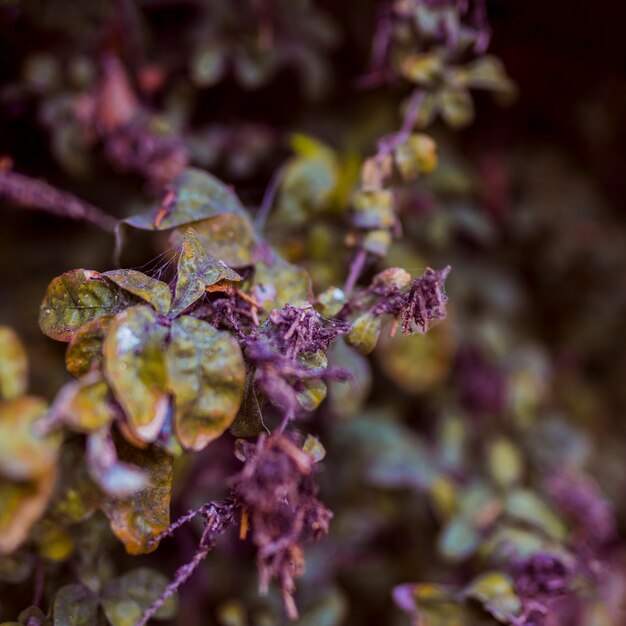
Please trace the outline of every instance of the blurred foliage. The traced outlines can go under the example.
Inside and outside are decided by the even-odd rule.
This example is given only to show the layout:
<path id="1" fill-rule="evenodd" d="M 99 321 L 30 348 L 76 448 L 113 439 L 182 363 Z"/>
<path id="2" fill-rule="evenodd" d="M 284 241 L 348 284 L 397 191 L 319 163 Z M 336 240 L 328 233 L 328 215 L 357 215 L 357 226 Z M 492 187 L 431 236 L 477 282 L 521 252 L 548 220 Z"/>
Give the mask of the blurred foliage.
<path id="1" fill-rule="evenodd" d="M 124 0 L 116 1 L 10 0 L 0 3 L 0 190 L 5 228 L 0 249 L 0 621 L 28 626 L 143 625 L 154 619 L 170 624 L 230 626 L 388 624 L 426 626 L 621 626 L 625 620 L 623 413 L 626 364 L 622 343 L 626 262 L 623 217 L 606 199 L 619 196 L 623 159 L 616 147 L 625 125 L 610 106 L 624 102 L 623 76 L 599 84 L 615 64 L 611 54 L 581 76 L 552 51 L 555 37 L 571 55 L 568 38 L 579 31 L 542 3 L 490 3 L 495 42 L 520 89 L 489 49 L 492 32 L 481 0 L 409 0 L 334 3 L 322 0 Z M 556 74 L 579 88 L 577 105 L 565 112 Z M 614 42 L 597 36 L 592 47 L 613 51 Z M 576 159 L 555 146 L 557 139 L 577 148 Z M 528 134 L 553 124 L 539 143 Z M 38 176 L 68 193 L 31 183 Z M 549 46 L 527 49 L 534 35 Z M 533 9 L 540 24 L 527 25 Z"/>

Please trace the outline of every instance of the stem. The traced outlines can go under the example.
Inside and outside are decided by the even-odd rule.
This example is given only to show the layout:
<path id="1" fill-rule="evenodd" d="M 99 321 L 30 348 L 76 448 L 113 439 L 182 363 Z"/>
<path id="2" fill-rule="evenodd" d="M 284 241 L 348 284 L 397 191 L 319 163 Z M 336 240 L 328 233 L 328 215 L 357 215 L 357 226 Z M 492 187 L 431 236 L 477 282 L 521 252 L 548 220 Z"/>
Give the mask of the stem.
<path id="1" fill-rule="evenodd" d="M 171 526 L 166 533 L 168 534 L 176 528 L 191 519 L 198 513 L 203 512 L 206 516 L 206 525 L 202 534 L 198 550 L 191 561 L 179 567 L 175 574 L 174 579 L 166 588 L 164 592 L 160 595 L 140 617 L 134 626 L 145 626 L 155 615 L 167 600 L 176 593 L 179 588 L 190 578 L 215 545 L 216 537 L 227 529 L 233 522 L 232 510 L 220 510 L 219 506 L 214 503 L 207 503 L 195 511 L 190 511 Z"/>
<path id="2" fill-rule="evenodd" d="M 167 586 L 165 590 L 142 615 L 140 619 L 136 622 L 135 626 L 145 626 L 148 622 L 159 610 L 163 605 L 178 589 L 184 582 L 188 580 L 213 547 L 213 542 L 210 541 L 211 531 L 211 527 L 208 523 L 201 538 L 201 546 L 190 562 L 182 566 L 177 570 L 174 580 Z"/>
<path id="3" fill-rule="evenodd" d="M 100 209 L 66 192 L 61 191 L 43 181 L 26 176 L 0 166 L 0 196 L 25 208 L 40 209 L 61 217 L 90 222 L 105 231 L 112 233 L 117 223 L 117 219 L 105 213 Z"/>
<path id="4" fill-rule="evenodd" d="M 344 286 L 344 292 L 347 294 L 351 293 L 355 286 L 364 268 L 367 257 L 367 253 L 364 249 L 360 249 L 351 264 L 348 277 Z"/>
<path id="5" fill-rule="evenodd" d="M 43 596 L 44 578 L 45 572 L 44 567 L 44 563 L 38 558 L 35 567 L 33 600 L 32 605 L 39 607 Z"/>
<path id="6" fill-rule="evenodd" d="M 282 434 L 284 431 L 289 422 L 293 419 L 294 415 L 294 411 L 292 410 L 287 410 L 284 415 L 282 420 L 277 430 L 277 432 Z"/>
<path id="7" fill-rule="evenodd" d="M 416 123 L 424 98 L 424 92 L 416 88 L 412 94 L 406 111 L 401 129 L 396 133 L 386 136 L 379 143 L 376 158 L 380 159 L 393 153 L 399 145 L 403 143 L 410 135 Z"/>
<path id="8" fill-rule="evenodd" d="M 260 234 L 263 230 L 266 222 L 274 202 L 282 176 L 284 172 L 284 167 L 281 167 L 274 172 L 268 184 L 263 197 L 262 203 L 256 216 L 255 223 L 256 229 Z"/>

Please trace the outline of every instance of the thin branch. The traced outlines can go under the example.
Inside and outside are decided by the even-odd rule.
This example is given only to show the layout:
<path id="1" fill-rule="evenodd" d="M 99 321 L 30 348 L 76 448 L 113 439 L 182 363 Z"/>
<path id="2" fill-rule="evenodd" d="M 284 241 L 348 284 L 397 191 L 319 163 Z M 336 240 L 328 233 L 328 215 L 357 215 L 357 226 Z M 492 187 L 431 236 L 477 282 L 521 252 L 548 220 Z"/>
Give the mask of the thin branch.
<path id="1" fill-rule="evenodd" d="M 117 219 L 105 213 L 100 209 L 69 193 L 61 191 L 43 181 L 23 175 L 6 168 L 0 167 L 0 196 L 22 207 L 33 209 L 40 209 L 61 217 L 85 221 L 93 224 L 103 230 L 112 233 L 117 223 Z"/>
<path id="2" fill-rule="evenodd" d="M 189 521 L 198 514 L 204 514 L 206 524 L 200 540 L 199 547 L 192 560 L 178 568 L 172 581 L 161 594 L 140 617 L 134 626 L 146 626 L 168 599 L 175 594 L 178 590 L 192 575 L 214 547 L 218 535 L 222 534 L 234 521 L 233 508 L 232 504 L 224 503 L 207 503 L 195 511 L 190 511 L 171 525 L 164 534 L 169 534 L 181 525 Z"/>
<path id="3" fill-rule="evenodd" d="M 344 287 L 344 291 L 346 294 L 350 294 L 354 288 L 365 266 L 365 263 L 367 259 L 367 253 L 365 249 L 360 248 L 350 266 L 349 274 Z"/>
<path id="4" fill-rule="evenodd" d="M 375 155 L 377 159 L 381 159 L 388 155 L 392 154 L 403 142 L 407 140 L 415 126 L 424 100 L 424 92 L 416 88 L 411 95 L 403 121 L 401 129 L 396 133 L 387 136 L 379 141 L 377 154 Z"/>
<path id="5" fill-rule="evenodd" d="M 380 161 L 393 154 L 398 147 L 407 140 L 414 128 L 417 121 L 424 97 L 424 93 L 417 88 L 412 94 L 406 111 L 401 129 L 396 133 L 382 138 L 378 144 L 378 150 L 374 158 Z M 351 293 L 358 281 L 365 267 L 367 259 L 367 253 L 362 247 L 357 253 L 350 266 L 349 274 L 344 287 L 344 292 L 347 294 Z"/>
<path id="6" fill-rule="evenodd" d="M 273 205 L 284 171 L 284 167 L 281 167 L 275 171 L 270 180 L 265 191 L 262 203 L 256 216 L 255 223 L 256 228 L 259 233 L 263 231 L 265 223 Z"/>

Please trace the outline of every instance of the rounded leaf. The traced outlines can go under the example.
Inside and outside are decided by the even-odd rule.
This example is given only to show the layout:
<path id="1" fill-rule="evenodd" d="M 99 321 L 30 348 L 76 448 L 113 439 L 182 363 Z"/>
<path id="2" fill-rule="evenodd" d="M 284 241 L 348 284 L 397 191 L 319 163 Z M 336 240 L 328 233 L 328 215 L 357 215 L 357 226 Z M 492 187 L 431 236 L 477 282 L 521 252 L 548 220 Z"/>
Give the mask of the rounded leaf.
<path id="1" fill-rule="evenodd" d="M 52 339 L 67 342 L 80 327 L 90 321 L 121 310 L 128 304 L 128 300 L 120 289 L 98 272 L 91 270 L 75 269 L 54 278 L 47 288 L 46 294 L 40 307 L 39 324 L 42 332 Z"/>
<path id="2" fill-rule="evenodd" d="M 166 375 L 164 359 L 164 351 L 168 329 L 158 321 L 156 312 L 148 306 L 138 305 L 121 312 L 113 322 L 103 344 L 104 366 L 105 375 L 117 399 L 123 408 L 128 420 L 128 425 L 133 434 L 141 440 L 147 442 L 154 441 L 165 421 L 169 405 L 169 399 L 166 390 Z"/>
<path id="3" fill-rule="evenodd" d="M 114 626 L 133 626 L 141 614 L 150 607 L 153 602 L 162 595 L 169 583 L 168 579 L 158 571 L 143 567 L 131 571 L 105 584 L 102 591 L 102 605 L 108 620 Z M 154 619 L 170 619 L 175 615 L 177 608 L 177 601 L 176 596 L 169 597 L 155 615 Z"/>
<path id="4" fill-rule="evenodd" d="M 61 440 L 59 435 L 55 434 L 40 436 L 34 427 L 36 422 L 45 415 L 47 408 L 45 401 L 35 397 L 26 396 L 0 404 L 0 475 L 16 480 L 26 480 L 40 477 L 49 473 L 54 468 Z"/>
<path id="5" fill-rule="evenodd" d="M 361 354 L 366 355 L 373 351 L 377 344 L 381 331 L 382 322 L 380 317 L 376 317 L 369 313 L 364 313 L 357 317 L 353 323 L 350 331 L 346 336 L 346 342 L 357 350 Z"/>
<path id="6" fill-rule="evenodd" d="M 177 277 L 174 300 L 170 314 L 171 318 L 177 316 L 204 295 L 207 288 L 223 281 L 233 282 L 242 280 L 242 277 L 220 260 L 209 255 L 204 248 L 196 232 L 190 228 L 186 232 L 183 238 L 182 248 L 178 262 Z"/>
<path id="7" fill-rule="evenodd" d="M 169 513 L 173 467 L 173 463 L 171 457 L 152 446 L 144 450 L 134 447 L 120 439 L 116 441 L 117 453 L 120 461 L 140 467 L 147 473 L 147 486 L 137 493 L 127 498 L 111 498 L 104 502 L 102 507 L 109 521 L 112 531 L 123 543 L 129 554 L 141 554 L 151 552 L 159 545 L 154 539 L 169 526 Z"/>
<path id="8" fill-rule="evenodd" d="M 0 478 L 0 501 L 2 505 L 0 509 L 0 554 L 7 554 L 12 552 L 26 540 L 33 525 L 43 514 L 51 497 L 56 478 L 56 473 L 52 467 L 47 474 L 33 481 L 14 482 Z"/>
<path id="9" fill-rule="evenodd" d="M 55 597 L 53 611 L 54 619 L 53 626 L 92 626 L 98 622 L 98 598 L 92 591 L 80 584 L 70 584 L 60 588 Z"/>
<path id="10" fill-rule="evenodd" d="M 6 326 L 0 326 L 0 399 L 12 399 L 24 394 L 27 386 L 28 366 L 26 353 L 23 346 L 16 333 L 10 328 Z"/>
<path id="11" fill-rule="evenodd" d="M 168 285 L 141 272 L 129 269 L 120 269 L 106 272 L 103 275 L 123 289 L 147 302 L 153 306 L 158 313 L 166 314 L 169 310 L 171 302 L 171 293 Z"/>
<path id="12" fill-rule="evenodd" d="M 93 320 L 84 325 L 74 333 L 68 345 L 65 357 L 66 367 L 73 376 L 79 378 L 95 370 L 101 370 L 103 362 L 102 346 L 106 335 L 115 317 L 114 313 Z"/>
<path id="13" fill-rule="evenodd" d="M 166 352 L 167 375 L 169 388 L 175 399 L 174 430 L 184 448 L 199 450 L 218 437 L 230 426 L 236 416 L 242 401 L 246 375 L 245 367 L 240 347 L 230 334 L 216 330 L 206 322 L 186 316 L 174 321 L 171 330 L 171 339 Z"/>

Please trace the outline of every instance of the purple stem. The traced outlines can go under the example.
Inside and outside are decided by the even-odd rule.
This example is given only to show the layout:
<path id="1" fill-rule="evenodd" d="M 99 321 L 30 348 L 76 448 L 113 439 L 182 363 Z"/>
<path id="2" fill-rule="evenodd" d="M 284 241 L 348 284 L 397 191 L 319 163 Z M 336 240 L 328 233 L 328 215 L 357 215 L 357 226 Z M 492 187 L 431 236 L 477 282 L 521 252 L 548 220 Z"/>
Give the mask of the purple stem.
<path id="1" fill-rule="evenodd" d="M 90 222 L 106 232 L 113 232 L 118 220 L 112 216 L 105 213 L 100 209 L 66 192 L 61 191 L 43 181 L 23 175 L 7 169 L 0 169 L 0 197 L 4 197 L 10 201 L 25 208 L 41 209 L 61 217 Z"/>
<path id="2" fill-rule="evenodd" d="M 379 142 L 376 157 L 379 159 L 394 152 L 398 146 L 402 144 L 410 135 L 415 126 L 424 97 L 424 92 L 416 88 L 412 93 L 400 131 L 384 138 Z"/>
<path id="3" fill-rule="evenodd" d="M 260 233 L 264 230 L 265 223 L 273 205 L 284 170 L 284 166 L 275 171 L 271 178 L 265 191 L 262 203 L 256 216 L 255 222 L 256 230 Z"/>
<path id="4" fill-rule="evenodd" d="M 367 253 L 364 249 L 360 249 L 351 263 L 348 277 L 344 286 L 344 292 L 347 294 L 351 293 L 355 286 L 364 268 L 367 257 Z"/>
<path id="5" fill-rule="evenodd" d="M 181 585 L 189 579 L 214 546 L 217 535 L 225 531 L 232 522 L 232 515 L 222 515 L 219 509 L 212 503 L 208 503 L 196 511 L 190 511 L 171 526 L 177 527 L 193 518 L 196 513 L 203 512 L 206 516 L 206 525 L 201 537 L 199 547 L 192 560 L 178 568 L 175 574 L 174 579 L 166 588 L 164 592 L 154 601 L 135 624 L 135 626 L 145 626 L 156 614 L 166 601 L 177 592 Z"/>

